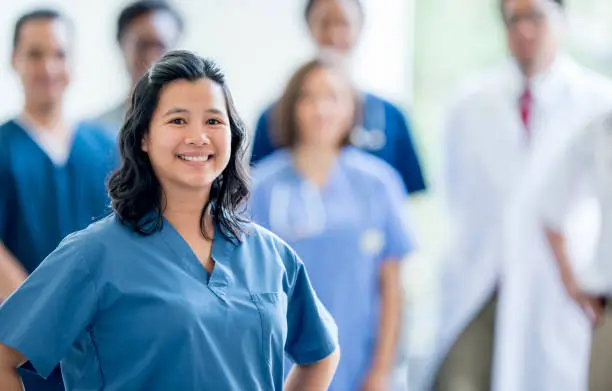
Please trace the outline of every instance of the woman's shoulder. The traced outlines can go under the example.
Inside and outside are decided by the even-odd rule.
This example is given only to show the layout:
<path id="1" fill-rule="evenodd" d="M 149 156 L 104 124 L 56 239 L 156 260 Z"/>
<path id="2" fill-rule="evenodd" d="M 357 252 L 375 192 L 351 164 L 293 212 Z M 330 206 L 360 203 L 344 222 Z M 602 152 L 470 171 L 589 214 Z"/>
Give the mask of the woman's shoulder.
<path id="1" fill-rule="evenodd" d="M 271 231 L 264 227 L 254 222 L 247 222 L 244 226 L 245 234 L 243 238 L 243 242 L 250 246 L 255 248 L 259 251 L 272 253 L 279 256 L 284 259 L 287 258 L 291 258 L 295 256 L 294 252 L 288 244 L 288 243 Z"/>
<path id="2" fill-rule="evenodd" d="M 343 152 L 343 164 L 347 173 L 356 179 L 364 181 L 374 185 L 383 185 L 392 182 L 402 182 L 399 174 L 396 169 L 384 160 L 367 152 L 358 149 L 353 147 L 347 147 Z"/>
<path id="3" fill-rule="evenodd" d="M 113 249 L 124 245 L 126 240 L 130 234 L 129 229 L 121 224 L 115 214 L 112 213 L 99 220 L 90 224 L 85 228 L 70 234 L 62 240 L 59 246 L 71 246 L 78 252 L 90 258 L 95 255 L 97 258 L 101 258 Z"/>
<path id="4" fill-rule="evenodd" d="M 254 188 L 261 184 L 275 179 L 279 175 L 286 171 L 291 165 L 291 152 L 285 149 L 280 149 L 258 162 L 256 166 L 252 168 L 251 176 Z"/>
<path id="5" fill-rule="evenodd" d="M 290 245 L 274 233 L 263 227 L 253 222 L 248 222 L 244 228 L 246 232 L 240 245 L 243 256 L 253 263 L 253 267 L 261 273 L 260 278 L 259 285 L 273 284 L 276 280 L 280 272 L 284 275 L 283 279 L 286 290 L 290 287 L 301 267 L 302 262 Z"/>

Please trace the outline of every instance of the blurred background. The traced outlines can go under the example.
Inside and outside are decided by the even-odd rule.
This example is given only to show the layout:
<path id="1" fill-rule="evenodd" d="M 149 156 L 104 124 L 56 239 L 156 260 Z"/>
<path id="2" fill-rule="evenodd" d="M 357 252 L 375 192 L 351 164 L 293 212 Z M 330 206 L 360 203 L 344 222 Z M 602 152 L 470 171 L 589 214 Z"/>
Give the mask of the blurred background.
<path id="1" fill-rule="evenodd" d="M 203 1 L 180 0 L 172 2 L 185 18 L 186 31 L 178 47 L 195 51 L 218 62 L 227 74 L 235 100 L 245 121 L 253 125 L 262 108 L 278 96 L 287 79 L 299 64 L 313 56 L 314 46 L 309 38 L 303 16 L 304 3 L 300 0 L 293 1 L 271 0 L 213 0 Z M 130 87 L 116 40 L 116 21 L 121 9 L 131 2 L 122 0 L 92 1 L 63 0 L 43 3 L 33 0 L 10 2 L 0 17 L 3 27 L 1 34 L 1 62 L 4 66 L 0 81 L 6 89 L 0 97 L 0 115 L 7 116 L 19 109 L 22 103 L 17 82 L 10 68 L 10 60 L 12 28 L 18 16 L 34 7 L 51 6 L 63 10 L 76 24 L 76 49 L 73 82 L 67 98 L 68 110 L 76 116 L 93 116 L 119 103 Z M 411 102 L 412 48 L 413 27 L 409 22 L 413 3 L 401 0 L 388 0 L 381 2 L 365 1 L 368 16 L 366 29 L 357 54 L 358 58 L 355 77 L 366 86 L 407 105 Z"/>
<path id="2" fill-rule="evenodd" d="M 500 16 L 498 0 L 364 0 L 365 28 L 353 61 L 354 75 L 359 87 L 377 93 L 395 103 L 411 118 L 413 136 L 421 157 L 429 187 L 425 194 L 419 194 L 409 201 L 420 250 L 403 271 L 403 281 L 409 297 L 408 338 L 410 361 L 410 379 L 416 384 L 421 371 L 420 363 L 433 346 L 437 324 L 439 261 L 447 236 L 445 218 L 439 194 L 442 155 L 441 130 L 442 114 L 450 94 L 462 79 L 507 57 L 504 31 Z M 185 34 L 178 47 L 193 50 L 218 62 L 227 74 L 237 107 L 248 125 L 253 129 L 261 111 L 275 99 L 296 67 L 313 56 L 315 51 L 304 21 L 304 0 L 175 0 L 171 1 L 185 18 Z M 10 118 L 22 108 L 23 100 L 19 83 L 10 66 L 11 40 L 15 18 L 34 7 L 51 6 L 63 11 L 74 21 L 76 29 L 74 76 L 67 98 L 67 110 L 72 118 L 90 118 L 122 102 L 130 86 L 115 38 L 116 20 L 120 11 L 130 1 L 122 0 L 59 0 L 42 3 L 36 0 L 4 1 L 0 20 L 0 118 Z M 612 77 L 612 3 L 608 0 L 569 0 L 566 7 L 569 24 L 568 49 L 580 63 Z"/>

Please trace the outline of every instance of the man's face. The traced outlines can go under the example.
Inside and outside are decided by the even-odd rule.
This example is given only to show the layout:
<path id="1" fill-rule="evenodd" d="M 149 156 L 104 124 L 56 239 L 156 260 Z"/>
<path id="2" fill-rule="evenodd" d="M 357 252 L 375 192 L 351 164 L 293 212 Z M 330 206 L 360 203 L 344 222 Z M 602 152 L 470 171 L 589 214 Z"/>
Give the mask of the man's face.
<path id="1" fill-rule="evenodd" d="M 558 47 L 561 13 L 560 6 L 551 0 L 503 0 L 502 8 L 506 28 L 509 50 L 523 68 L 528 69 L 537 69 L 548 59 L 556 53 Z"/>
<path id="2" fill-rule="evenodd" d="M 345 0 L 317 0 L 313 6 L 308 17 L 308 25 L 312 36 L 319 48 L 325 51 L 332 51 L 341 55 L 345 55 L 351 52 L 356 45 L 362 28 L 362 15 L 358 5 L 355 1 Z"/>
<path id="3" fill-rule="evenodd" d="M 178 40 L 180 32 L 179 26 L 174 16 L 168 12 L 164 11 L 156 11 L 141 16 L 133 20 L 127 28 L 121 42 L 121 46 L 128 71 L 133 83 L 137 82 L 140 78 L 153 64 L 169 50 L 172 49 Z"/>
<path id="4" fill-rule="evenodd" d="M 12 64 L 20 79 L 24 89 L 26 99 L 42 105 L 53 105 L 60 102 L 70 81 L 69 55 L 70 51 L 70 33 L 68 24 L 60 19 L 43 18 L 28 21 L 21 26 L 17 44 L 13 51 Z"/>

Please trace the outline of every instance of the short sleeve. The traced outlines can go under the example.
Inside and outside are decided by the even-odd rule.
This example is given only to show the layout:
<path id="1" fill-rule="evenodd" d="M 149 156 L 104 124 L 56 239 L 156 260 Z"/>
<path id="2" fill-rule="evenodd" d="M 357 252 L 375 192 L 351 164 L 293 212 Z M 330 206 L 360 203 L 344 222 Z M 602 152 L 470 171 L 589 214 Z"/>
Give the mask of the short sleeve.
<path id="1" fill-rule="evenodd" d="M 288 296 L 288 305 L 287 316 L 288 332 L 285 350 L 289 358 L 298 365 L 310 364 L 321 360 L 333 353 L 338 345 L 338 333 L 336 324 L 332 317 L 320 301 L 312 287 L 304 265 L 298 257 L 294 255 L 297 265 L 295 271 L 295 277 Z"/>
<path id="2" fill-rule="evenodd" d="M 396 151 L 396 162 L 393 164 L 400 174 L 409 193 L 415 193 L 426 190 L 426 185 L 422 168 L 420 163 L 419 158 L 413 139 L 408 121 L 398 108 L 392 106 L 390 112 L 390 121 L 397 132 L 397 136 L 395 145 Z"/>
<path id="3" fill-rule="evenodd" d="M 268 107 L 260 116 L 257 122 L 253 137 L 253 143 L 251 157 L 251 164 L 255 164 L 275 151 L 275 147 L 272 141 L 271 134 L 270 118 L 272 111 L 272 107 Z"/>
<path id="4" fill-rule="evenodd" d="M 86 260 L 82 257 L 73 235 L 65 239 L 54 252 L 50 254 L 19 288 L 0 307 L 0 342 L 15 349 L 23 354 L 41 376 L 46 378 L 67 353 L 70 347 L 90 323 L 97 310 L 97 296 L 92 275 Z"/>
<path id="5" fill-rule="evenodd" d="M 382 261 L 392 260 L 397 261 L 401 260 L 415 249 L 415 241 L 413 233 L 409 225 L 408 207 L 406 204 L 407 195 L 406 190 L 399 176 L 394 171 L 387 181 L 386 187 L 382 192 L 387 200 L 382 204 L 387 205 L 384 226 L 385 243 L 381 260 Z"/>

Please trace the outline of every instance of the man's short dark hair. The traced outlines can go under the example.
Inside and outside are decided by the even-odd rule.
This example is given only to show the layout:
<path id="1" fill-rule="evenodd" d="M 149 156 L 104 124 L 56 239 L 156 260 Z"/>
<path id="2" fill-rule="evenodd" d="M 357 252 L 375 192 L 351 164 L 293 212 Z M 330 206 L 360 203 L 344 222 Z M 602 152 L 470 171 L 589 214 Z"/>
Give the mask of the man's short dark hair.
<path id="1" fill-rule="evenodd" d="M 565 4 L 564 1 L 565 0 L 548 0 L 556 4 L 562 9 L 564 9 Z M 504 3 L 509 0 L 500 0 L 499 4 L 500 6 L 500 10 L 503 18 L 504 17 L 505 17 Z"/>
<path id="2" fill-rule="evenodd" d="M 306 20 L 307 21 L 308 21 L 313 8 L 317 0 L 308 0 L 305 7 L 304 12 L 304 16 Z M 363 6 L 360 0 L 353 0 L 357 5 L 359 9 L 363 16 L 364 11 Z"/>
<path id="3" fill-rule="evenodd" d="M 559 5 L 559 6 L 563 8 L 565 4 L 564 5 L 564 0 L 549 0 L 551 1 Z M 501 0 L 500 3 L 503 7 L 503 3 L 507 0 Z"/>
<path id="4" fill-rule="evenodd" d="M 13 37 L 13 50 L 16 49 L 19 42 L 21 31 L 24 25 L 28 22 L 38 20 L 61 20 L 66 22 L 70 21 L 62 13 L 54 9 L 46 8 L 42 8 L 33 10 L 20 16 L 16 23 L 15 22 Z"/>
<path id="5" fill-rule="evenodd" d="M 122 10 L 118 18 L 117 27 L 116 38 L 119 43 L 121 42 L 130 24 L 136 19 L 142 16 L 155 12 L 167 12 L 173 16 L 178 26 L 180 32 L 182 32 L 184 27 L 184 22 L 181 16 L 176 9 L 173 8 L 168 2 L 161 0 L 140 0 L 132 3 Z"/>

